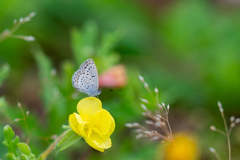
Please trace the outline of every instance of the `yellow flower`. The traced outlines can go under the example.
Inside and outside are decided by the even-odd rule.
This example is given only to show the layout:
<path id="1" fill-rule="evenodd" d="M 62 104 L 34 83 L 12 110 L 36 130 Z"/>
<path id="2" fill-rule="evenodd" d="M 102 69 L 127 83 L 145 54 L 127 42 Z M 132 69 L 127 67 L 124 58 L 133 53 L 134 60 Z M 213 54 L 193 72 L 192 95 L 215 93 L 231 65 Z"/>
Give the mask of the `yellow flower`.
<path id="1" fill-rule="evenodd" d="M 198 141 L 196 136 L 192 134 L 188 133 L 179 133 L 172 137 L 174 137 L 174 143 L 176 144 L 170 143 L 166 146 L 166 147 L 163 152 L 164 153 L 163 158 L 165 160 L 195 160 L 199 159 L 199 154 Z"/>
<path id="2" fill-rule="evenodd" d="M 72 130 L 84 138 L 87 143 L 92 147 L 97 150 L 103 152 L 105 148 L 106 149 L 110 148 L 111 146 L 111 141 L 110 136 L 113 132 L 115 128 L 115 122 L 113 118 L 110 114 L 109 112 L 104 109 L 102 109 L 102 105 L 101 101 L 97 98 L 93 97 L 88 97 L 79 101 L 77 105 L 77 110 L 79 114 L 75 113 L 71 114 L 69 117 L 69 123 Z"/>

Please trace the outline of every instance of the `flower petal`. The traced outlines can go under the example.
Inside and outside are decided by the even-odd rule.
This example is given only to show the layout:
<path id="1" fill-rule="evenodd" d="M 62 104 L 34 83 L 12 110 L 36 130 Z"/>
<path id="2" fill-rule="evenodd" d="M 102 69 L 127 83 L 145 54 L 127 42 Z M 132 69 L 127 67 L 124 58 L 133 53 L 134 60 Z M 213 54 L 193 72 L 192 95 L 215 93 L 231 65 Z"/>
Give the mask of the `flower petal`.
<path id="1" fill-rule="evenodd" d="M 80 116 L 82 117 L 83 121 L 85 121 L 89 118 L 93 116 L 94 114 L 98 112 L 102 109 L 102 105 L 101 101 L 97 98 L 93 97 L 89 97 L 85 98 L 79 101 L 77 105 L 77 109 Z"/>
<path id="2" fill-rule="evenodd" d="M 110 136 L 113 132 L 115 129 L 115 122 L 113 117 L 111 115 L 111 121 L 110 119 L 111 123 L 111 126 L 107 135 L 106 136 L 110 137 Z"/>
<path id="3" fill-rule="evenodd" d="M 77 133 L 78 134 L 80 134 L 77 129 L 78 123 L 79 125 L 78 121 L 82 121 L 80 120 L 79 119 L 80 116 L 76 113 L 72 113 L 74 114 L 69 115 L 69 124 L 73 131 Z"/>
<path id="4" fill-rule="evenodd" d="M 73 131 L 77 133 L 78 134 L 83 137 L 84 136 L 87 134 L 84 132 L 84 126 L 85 122 L 83 122 L 82 118 L 76 113 L 72 113 L 74 114 L 69 115 L 69 124 Z"/>
<path id="5" fill-rule="evenodd" d="M 103 136 L 108 134 L 111 126 L 112 121 L 111 120 L 112 117 L 109 112 L 104 109 L 102 109 L 102 110 L 98 112 L 89 119 L 89 123 L 91 124 L 91 128 L 92 128 L 94 132 L 100 134 L 102 136 Z"/>
<path id="6" fill-rule="evenodd" d="M 112 143 L 111 144 L 111 139 L 108 137 L 102 137 L 99 135 L 95 133 L 92 133 L 90 137 L 83 137 L 88 144 L 95 149 L 100 151 L 102 152 L 105 150 L 103 149 L 107 149 L 110 148 Z"/>

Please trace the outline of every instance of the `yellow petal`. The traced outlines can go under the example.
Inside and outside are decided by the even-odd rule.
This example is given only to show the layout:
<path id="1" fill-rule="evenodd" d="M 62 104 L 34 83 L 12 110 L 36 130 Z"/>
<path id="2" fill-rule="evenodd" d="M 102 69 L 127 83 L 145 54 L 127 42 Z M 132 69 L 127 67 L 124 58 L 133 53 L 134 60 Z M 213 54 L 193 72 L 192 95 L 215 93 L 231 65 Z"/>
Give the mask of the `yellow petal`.
<path id="1" fill-rule="evenodd" d="M 70 115 L 69 118 L 69 124 L 73 131 L 81 136 L 85 136 L 84 133 L 83 128 L 84 130 L 84 123 L 82 119 L 77 113 L 74 113 Z"/>
<path id="2" fill-rule="evenodd" d="M 74 114 L 69 115 L 69 124 L 72 129 L 72 130 L 78 134 L 80 134 L 77 130 L 78 121 L 77 118 L 76 113 L 72 113 Z"/>
<path id="3" fill-rule="evenodd" d="M 99 135 L 95 133 L 92 133 L 90 137 L 83 137 L 88 144 L 95 149 L 100 151 L 103 152 L 105 148 L 106 149 L 107 149 L 111 147 L 111 139 L 108 137 L 102 137 Z"/>
<path id="4" fill-rule="evenodd" d="M 93 116 L 94 114 L 98 112 L 102 109 L 102 105 L 101 101 L 97 98 L 93 97 L 89 97 L 85 98 L 79 101 L 77 105 L 77 110 L 82 119 L 85 121 L 89 118 Z"/>
<path id="5" fill-rule="evenodd" d="M 115 122 L 113 117 L 111 115 L 111 121 L 110 119 L 111 123 L 111 124 L 108 134 L 105 136 L 109 136 L 108 137 L 112 134 L 115 129 Z"/>
<path id="6" fill-rule="evenodd" d="M 104 109 L 102 109 L 102 110 L 98 112 L 89 119 L 89 124 L 91 124 L 91 128 L 96 132 L 102 136 L 107 135 L 109 132 L 111 126 L 112 120 L 111 122 L 111 117 L 112 117 L 109 112 Z"/>

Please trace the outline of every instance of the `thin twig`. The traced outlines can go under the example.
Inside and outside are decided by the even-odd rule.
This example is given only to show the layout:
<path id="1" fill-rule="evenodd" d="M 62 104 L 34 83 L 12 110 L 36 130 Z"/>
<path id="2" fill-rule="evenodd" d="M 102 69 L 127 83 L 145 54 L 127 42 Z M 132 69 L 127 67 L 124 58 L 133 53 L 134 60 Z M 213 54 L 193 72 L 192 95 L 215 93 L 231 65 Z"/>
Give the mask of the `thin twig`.
<path id="1" fill-rule="evenodd" d="M 64 131 L 60 136 L 56 138 L 54 142 L 52 142 L 52 144 L 39 156 L 38 160 L 44 160 L 52 151 L 55 147 L 57 143 L 59 143 L 61 140 L 71 129 Z"/>
<path id="2" fill-rule="evenodd" d="M 20 18 L 19 22 L 16 21 L 18 20 L 14 20 L 14 23 L 11 29 L 9 31 L 8 29 L 4 30 L 1 34 L 0 32 L 0 43 L 10 37 L 14 38 L 18 38 L 23 39 L 27 41 L 33 41 L 34 39 L 34 37 L 30 36 L 24 36 L 18 35 L 20 36 L 15 36 L 13 35 L 19 27 L 23 25 L 25 23 L 31 20 L 31 18 L 35 16 L 35 14 L 37 13 L 34 12 L 30 13 L 27 17 L 23 18 Z"/>
<path id="3" fill-rule="evenodd" d="M 173 143 L 173 139 L 171 127 L 169 121 L 167 119 L 167 124 L 170 132 L 170 136 Z"/>
<path id="4" fill-rule="evenodd" d="M 218 160 L 222 160 L 216 151 L 214 152 L 213 152 L 215 156 Z"/>
<path id="5" fill-rule="evenodd" d="M 229 137 L 231 133 L 232 131 L 232 130 L 234 127 L 233 128 L 231 124 L 230 126 L 229 133 Z"/>
<path id="6" fill-rule="evenodd" d="M 215 131 L 220 133 L 224 135 L 225 136 L 227 136 L 226 133 L 219 129 L 215 129 Z"/>
<path id="7" fill-rule="evenodd" d="M 22 119 L 24 122 L 25 127 L 27 131 L 28 136 L 27 137 L 26 143 L 28 144 L 30 142 L 31 136 L 28 124 L 26 119 L 27 117 L 25 114 L 21 104 L 18 102 L 18 105 L 21 111 L 23 118 Z"/>
<path id="8" fill-rule="evenodd" d="M 223 119 L 226 132 L 226 135 L 228 143 L 229 159 L 230 160 L 231 160 L 231 150 L 230 139 L 229 132 L 226 121 L 225 117 L 223 112 L 221 112 L 222 117 Z"/>

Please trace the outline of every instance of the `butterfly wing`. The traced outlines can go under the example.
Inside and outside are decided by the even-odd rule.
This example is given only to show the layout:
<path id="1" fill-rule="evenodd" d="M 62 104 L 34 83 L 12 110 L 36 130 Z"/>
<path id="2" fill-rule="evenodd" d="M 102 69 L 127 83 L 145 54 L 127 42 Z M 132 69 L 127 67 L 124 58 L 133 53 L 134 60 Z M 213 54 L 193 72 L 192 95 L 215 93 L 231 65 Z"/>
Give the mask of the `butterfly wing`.
<path id="1" fill-rule="evenodd" d="M 100 94 L 100 91 L 98 91 L 98 87 L 99 85 L 97 69 L 95 64 L 93 60 L 91 59 L 87 59 L 89 60 L 86 60 L 74 74 L 72 78 L 72 81 L 73 87 L 79 91 L 89 95 L 90 96 L 96 96 Z"/>

